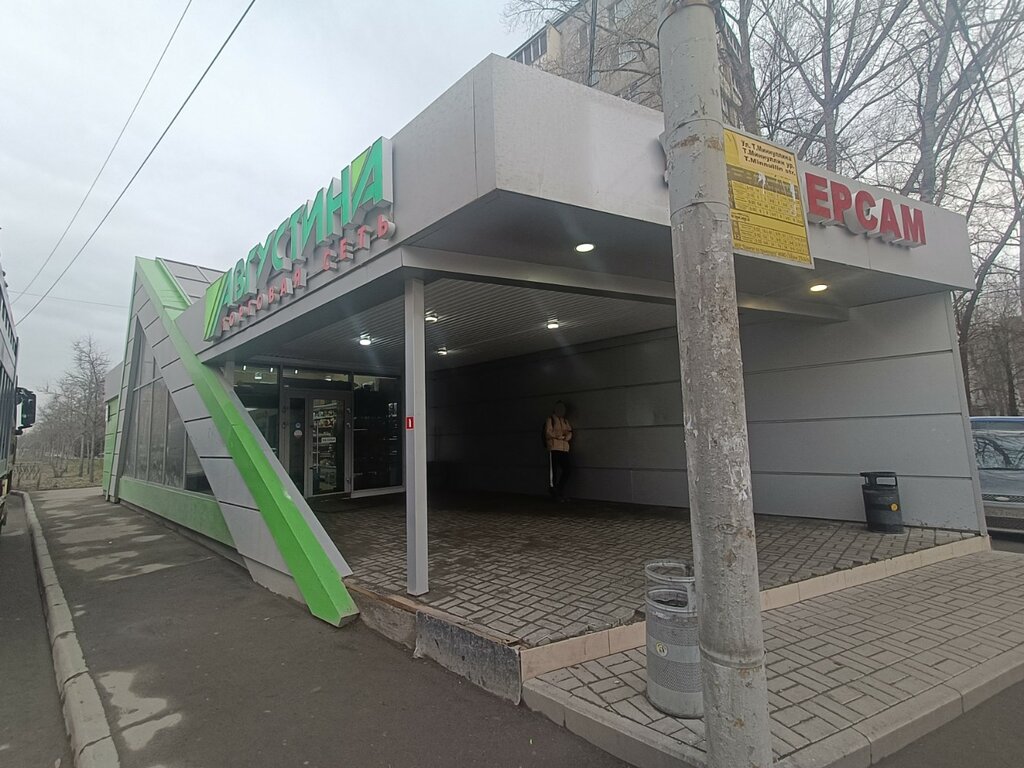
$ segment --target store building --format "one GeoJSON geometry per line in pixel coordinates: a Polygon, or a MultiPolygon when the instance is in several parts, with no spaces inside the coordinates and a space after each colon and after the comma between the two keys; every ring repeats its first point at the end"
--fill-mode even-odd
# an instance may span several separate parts
{"type": "MultiPolygon", "coordinates": [[[[405,491],[405,587],[412,596],[429,593],[427,499],[436,490],[543,495],[547,460],[538,433],[555,399],[569,400],[577,433],[571,495],[578,499],[686,507],[687,493],[664,158],[659,147],[662,114],[493,55],[467,74],[390,140],[378,139],[341,171],[325,169],[325,187],[280,216],[227,273],[177,261],[137,259],[124,367],[110,383],[108,498],[148,510],[196,532],[244,563],[257,583],[304,602],[315,616],[337,625],[357,611],[343,579],[353,575],[344,537],[330,535],[314,508],[326,499],[341,509],[405,491]]],[[[955,214],[801,165],[812,269],[738,255],[737,268],[755,510],[761,515],[863,521],[859,472],[880,469],[897,470],[909,525],[966,532],[984,531],[949,292],[973,284],[965,221],[955,214]]]]}

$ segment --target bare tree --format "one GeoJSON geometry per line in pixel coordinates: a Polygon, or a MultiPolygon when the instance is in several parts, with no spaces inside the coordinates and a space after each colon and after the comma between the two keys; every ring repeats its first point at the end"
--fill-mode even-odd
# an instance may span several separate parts
{"type": "MultiPolygon", "coordinates": [[[[600,0],[596,3],[597,15],[593,18],[594,3],[589,0],[507,0],[504,16],[509,29],[552,30],[558,46],[548,45],[547,54],[537,63],[545,70],[579,83],[589,84],[592,73],[599,89],[656,109],[661,109],[661,89],[659,55],[656,30],[657,0],[600,0]],[[591,70],[591,42],[593,50],[593,66],[591,70]],[[595,39],[590,39],[592,27],[595,39]]],[[[739,97],[732,72],[739,65],[738,44],[731,29],[721,23],[719,41],[723,88],[723,107],[728,121],[737,125],[740,119],[739,97]]]]}
{"type": "MultiPolygon", "coordinates": [[[[973,289],[953,295],[965,380],[969,400],[981,391],[970,382],[975,371],[990,381],[992,366],[981,358],[997,354],[996,347],[973,344],[975,319],[990,329],[992,307],[984,301],[989,278],[1014,272],[1018,315],[1024,313],[1024,182],[1021,137],[1024,114],[1024,47],[1018,43],[1024,33],[1024,0],[720,0],[719,31],[723,78],[736,100],[736,111],[725,110],[729,122],[793,148],[801,159],[965,215],[976,276],[973,289]]],[[[656,42],[650,32],[656,0],[599,1],[597,53],[600,88],[660,108],[656,42]]],[[[557,55],[548,55],[540,64],[556,73],[583,82],[586,76],[585,61],[572,59],[570,39],[589,23],[591,3],[568,0],[509,0],[505,12],[510,24],[537,26],[553,22],[561,41],[557,55]]],[[[1003,322],[1007,334],[1021,333],[1020,324],[1003,322]]]]}
{"type": "Polygon", "coordinates": [[[74,341],[69,367],[55,386],[45,388],[44,392],[50,398],[40,410],[36,426],[22,438],[22,454],[35,454],[49,464],[55,478],[63,476],[74,459],[78,458],[78,476],[85,476],[87,471],[90,483],[95,482],[95,458],[102,454],[105,431],[104,392],[105,377],[109,366],[109,355],[99,348],[94,338],[89,336],[74,341]]]}

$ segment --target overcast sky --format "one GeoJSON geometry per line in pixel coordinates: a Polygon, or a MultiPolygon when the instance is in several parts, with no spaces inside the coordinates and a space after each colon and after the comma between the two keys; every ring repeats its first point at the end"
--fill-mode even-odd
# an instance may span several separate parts
{"type": "MultiPolygon", "coordinates": [[[[133,257],[164,257],[221,268],[229,267],[299,203],[309,197],[378,136],[391,136],[490,52],[508,55],[529,31],[507,32],[501,14],[505,0],[259,0],[120,205],[50,296],[18,328],[21,339],[19,384],[38,390],[61,376],[73,340],[90,332],[116,363],[123,355],[133,257]]],[[[19,321],[37,299],[19,295],[50,251],[94,178],[188,0],[69,2],[0,0],[0,256],[19,321]]],[[[151,147],[247,5],[248,0],[195,0],[124,138],[72,230],[30,292],[42,293],[66,266],[151,147]]]]}

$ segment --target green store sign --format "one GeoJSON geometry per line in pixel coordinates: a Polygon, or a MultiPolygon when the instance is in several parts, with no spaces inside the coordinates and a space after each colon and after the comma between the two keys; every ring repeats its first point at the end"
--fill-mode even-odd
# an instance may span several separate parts
{"type": "Polygon", "coordinates": [[[354,263],[356,254],[369,249],[374,240],[392,238],[396,227],[386,216],[393,203],[392,148],[390,139],[378,139],[326,186],[318,191],[313,199],[298,207],[231,269],[209,286],[205,295],[204,339],[209,340],[236,329],[247,320],[282,306],[299,290],[304,289],[308,275],[323,271],[339,271],[342,265],[354,263]]]}

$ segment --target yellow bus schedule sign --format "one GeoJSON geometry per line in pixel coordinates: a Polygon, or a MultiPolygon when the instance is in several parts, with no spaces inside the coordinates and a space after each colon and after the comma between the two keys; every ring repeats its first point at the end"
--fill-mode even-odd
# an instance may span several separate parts
{"type": "Polygon", "coordinates": [[[734,251],[745,255],[773,260],[813,269],[795,155],[787,150],[747,135],[725,129],[725,150],[734,251]]]}

